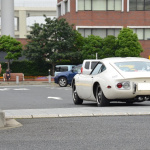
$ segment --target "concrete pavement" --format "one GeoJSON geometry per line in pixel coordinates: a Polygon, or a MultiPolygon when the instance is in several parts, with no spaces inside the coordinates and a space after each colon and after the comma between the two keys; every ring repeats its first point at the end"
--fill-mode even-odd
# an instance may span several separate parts
{"type": "Polygon", "coordinates": [[[123,116],[140,115],[150,115],[150,111],[149,107],[138,107],[134,106],[126,107],[89,107],[78,107],[78,106],[75,108],[62,108],[44,109],[29,109],[11,110],[4,110],[6,118],[50,118],[57,117],[55,118],[62,117],[79,117],[84,116],[82,117],[91,116],[123,116]]]}
{"type": "Polygon", "coordinates": [[[17,83],[13,81],[11,82],[7,81],[9,82],[5,81],[6,82],[2,81],[0,82],[0,86],[6,86],[19,85],[48,85],[59,86],[53,82],[55,81],[51,81],[51,83],[50,83],[47,81],[21,81],[18,83],[17,83]]]}

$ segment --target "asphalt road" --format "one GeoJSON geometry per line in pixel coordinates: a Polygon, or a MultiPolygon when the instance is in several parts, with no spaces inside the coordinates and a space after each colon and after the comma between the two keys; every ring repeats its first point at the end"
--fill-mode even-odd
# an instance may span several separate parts
{"type": "Polygon", "coordinates": [[[28,86],[20,86],[0,87],[0,102],[1,106],[0,106],[2,110],[5,109],[34,109],[53,108],[59,108],[70,107],[74,107],[71,96],[71,88],[69,87],[63,88],[50,86],[40,85],[30,86],[26,85],[28,86]]]}
{"type": "MultiPolygon", "coordinates": [[[[72,92],[70,87],[64,87],[64,88],[57,86],[36,85],[35,85],[26,85],[22,86],[6,86],[0,87],[0,109],[4,110],[19,109],[40,109],[59,108],[67,108],[88,107],[97,107],[96,103],[88,101],[84,101],[83,105],[74,105],[73,101],[72,100],[72,92]]],[[[150,107],[150,101],[146,101],[148,102],[136,103],[135,102],[132,106],[146,107],[150,107]]],[[[121,107],[123,106],[130,107],[130,105],[125,104],[127,103],[122,103],[114,102],[108,107],[121,107]]]]}
{"type": "MultiPolygon", "coordinates": [[[[0,129],[0,150],[79,150],[77,149],[86,150],[150,150],[150,144],[149,140],[150,130],[150,115],[138,116],[110,116],[90,117],[54,118],[32,119],[16,119],[24,126],[10,129],[0,129]]],[[[96,103],[90,102],[84,102],[82,106],[77,106],[73,104],[71,94],[71,88],[69,87],[64,88],[47,86],[42,85],[38,86],[25,86],[20,86],[0,87],[0,99],[1,109],[5,109],[9,110],[14,109],[35,109],[70,108],[81,108],[87,106],[88,111],[90,107],[98,109],[96,103]]],[[[112,108],[127,109],[131,107],[124,103],[113,103],[105,110],[109,110],[112,108]]],[[[147,108],[148,110],[150,107],[150,102],[145,102],[141,103],[136,103],[132,105],[132,111],[134,107],[137,109],[141,108],[143,109],[147,108]]]]}
{"type": "Polygon", "coordinates": [[[4,130],[0,130],[0,150],[150,150],[150,144],[149,140],[150,134],[150,116],[118,116],[114,117],[113,116],[109,117],[85,117],[63,118],[55,118],[33,119],[16,119],[24,126],[17,128],[4,130]]]}

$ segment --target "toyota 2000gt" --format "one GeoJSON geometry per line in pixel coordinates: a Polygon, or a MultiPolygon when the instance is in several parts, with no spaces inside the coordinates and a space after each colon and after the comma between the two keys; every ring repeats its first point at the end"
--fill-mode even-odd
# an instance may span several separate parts
{"type": "Polygon", "coordinates": [[[93,101],[97,102],[98,107],[99,106],[107,106],[112,101],[120,101],[128,103],[138,102],[142,102],[148,100],[150,100],[150,60],[145,58],[129,57],[124,58],[116,57],[114,58],[109,58],[101,59],[89,75],[85,74],[78,74],[73,78],[72,87],[72,93],[74,104],[82,104],[84,99],[85,100],[93,101]]]}

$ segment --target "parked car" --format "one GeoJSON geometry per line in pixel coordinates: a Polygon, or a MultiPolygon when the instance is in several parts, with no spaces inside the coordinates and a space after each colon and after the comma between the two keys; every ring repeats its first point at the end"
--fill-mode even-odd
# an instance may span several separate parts
{"type": "Polygon", "coordinates": [[[72,85],[72,95],[74,104],[82,104],[83,100],[96,101],[98,106],[107,106],[112,101],[120,101],[128,103],[138,102],[142,102],[148,100],[150,100],[150,60],[145,58],[130,57],[122,58],[114,57],[116,58],[107,58],[100,60],[98,64],[95,67],[90,74],[91,75],[83,74],[78,74],[73,78],[72,85]]]}
{"type": "Polygon", "coordinates": [[[99,61],[98,59],[87,59],[85,60],[84,60],[82,65],[81,72],[83,74],[90,74],[90,73],[93,69],[95,66],[99,61]]]}
{"type": "Polygon", "coordinates": [[[73,68],[73,69],[69,71],[64,72],[57,74],[54,78],[55,83],[58,84],[59,84],[60,87],[66,87],[69,83],[71,85],[72,80],[75,75],[79,73],[81,73],[81,68],[82,64],[74,67],[73,68]]]}
{"type": "Polygon", "coordinates": [[[72,68],[76,65],[56,65],[55,68],[55,74],[54,72],[55,77],[58,73],[69,71],[73,69],[72,68]]]}

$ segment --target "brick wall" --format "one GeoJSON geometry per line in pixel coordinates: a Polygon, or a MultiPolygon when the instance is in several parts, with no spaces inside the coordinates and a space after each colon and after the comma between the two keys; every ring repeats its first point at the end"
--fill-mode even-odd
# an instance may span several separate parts
{"type": "MultiPolygon", "coordinates": [[[[127,0],[124,0],[124,12],[118,11],[80,11],[76,12],[76,0],[70,0],[70,12],[67,13],[63,16],[59,18],[66,18],[69,23],[71,24],[75,24],[75,25],[74,29],[77,26],[121,26],[125,27],[130,26],[150,26],[150,11],[133,11],[127,12],[127,0]]],[[[140,42],[144,50],[143,54],[142,52],[140,56],[144,57],[148,58],[150,54],[150,40],[141,41],[140,39],[140,42]]],[[[58,2],[62,1],[63,0],[58,0],[58,2]]]]}
{"type": "Polygon", "coordinates": [[[17,38],[16,40],[20,41],[23,45],[26,45],[27,43],[27,39],[25,38],[17,38]]]}

